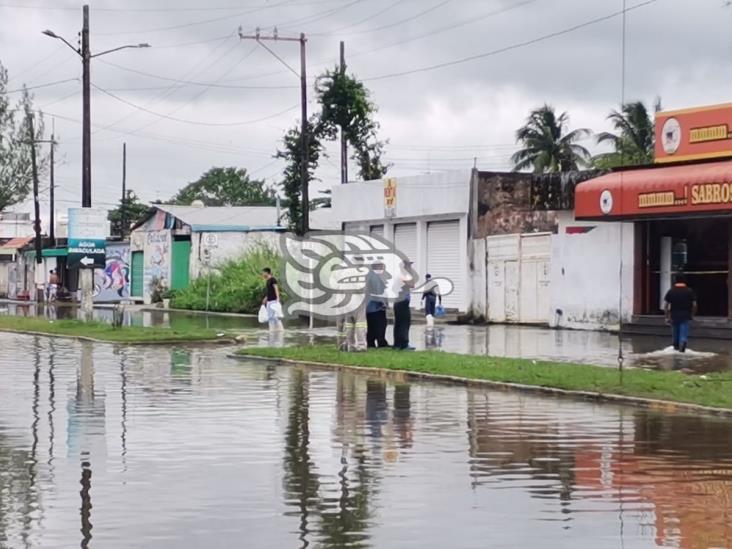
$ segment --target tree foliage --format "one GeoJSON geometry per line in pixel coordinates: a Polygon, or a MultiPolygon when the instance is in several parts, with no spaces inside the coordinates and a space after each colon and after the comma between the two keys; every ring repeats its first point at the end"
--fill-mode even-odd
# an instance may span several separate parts
{"type": "MultiPolygon", "coordinates": [[[[302,186],[301,174],[302,164],[302,138],[300,125],[298,124],[289,130],[283,138],[283,149],[278,150],[275,156],[282,159],[286,162],[281,183],[281,187],[284,194],[288,212],[287,216],[290,230],[297,232],[301,228],[302,215],[301,194],[302,186]]],[[[323,153],[323,148],[319,138],[315,131],[316,125],[316,119],[311,119],[308,124],[308,140],[309,154],[307,172],[308,170],[308,183],[314,179],[314,173],[317,168],[320,158],[323,153]]]]}
{"type": "Polygon", "coordinates": [[[381,179],[385,174],[390,166],[382,161],[386,143],[378,139],[379,124],[375,121],[374,116],[377,111],[375,104],[370,100],[370,91],[355,77],[337,68],[331,71],[327,71],[316,80],[316,93],[321,109],[317,130],[319,135],[325,140],[334,141],[338,138],[339,129],[342,128],[348,143],[353,149],[352,159],[357,163],[359,170],[358,176],[364,180],[381,179]]]}
{"type": "MultiPolygon", "coordinates": [[[[623,104],[620,111],[614,110],[607,117],[615,129],[617,133],[603,132],[597,135],[597,143],[609,143],[613,148],[612,152],[598,155],[592,160],[595,166],[603,168],[611,168],[623,165],[636,165],[651,164],[654,160],[655,138],[655,127],[653,117],[642,101],[637,101],[623,104]]],[[[661,105],[657,103],[657,110],[661,105]]]]}
{"type": "Polygon", "coordinates": [[[199,200],[203,202],[205,206],[271,206],[275,204],[275,193],[274,189],[267,187],[263,180],[251,179],[245,169],[230,167],[214,167],[205,172],[197,181],[190,183],[183,188],[171,199],[169,203],[180,205],[189,205],[194,201],[199,200]]]}
{"type": "MultiPolygon", "coordinates": [[[[32,96],[25,92],[14,106],[7,91],[8,75],[7,71],[0,62],[0,212],[6,208],[24,200],[28,195],[32,187],[31,148],[31,139],[26,117],[34,111],[32,96]]],[[[44,174],[48,164],[47,155],[43,154],[41,147],[37,146],[37,164],[40,177],[44,174]]],[[[43,116],[34,116],[34,128],[36,141],[42,139],[44,134],[43,116]]]]}
{"type": "Polygon", "coordinates": [[[524,147],[511,156],[515,171],[531,169],[536,174],[572,171],[588,165],[590,159],[590,155],[586,148],[576,143],[589,136],[591,132],[586,129],[578,129],[570,131],[568,127],[569,117],[565,111],[558,116],[552,106],[545,105],[532,111],[529,116],[525,125],[516,131],[516,140],[524,147]]]}
{"type": "Polygon", "coordinates": [[[109,211],[108,216],[111,226],[111,234],[117,236],[124,236],[129,234],[130,227],[143,218],[151,208],[139,201],[138,197],[133,190],[127,190],[125,198],[121,199],[118,207],[109,211]]]}

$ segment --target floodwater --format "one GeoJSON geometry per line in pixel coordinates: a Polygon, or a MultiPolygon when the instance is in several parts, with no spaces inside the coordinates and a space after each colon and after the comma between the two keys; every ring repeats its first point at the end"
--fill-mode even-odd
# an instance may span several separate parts
{"type": "Polygon", "coordinates": [[[0,333],[0,547],[69,548],[393,548],[689,548],[732,547],[732,421],[718,418],[656,412],[628,407],[424,382],[410,382],[358,373],[230,360],[222,348],[117,347],[0,333]]]}
{"type": "MultiPolygon", "coordinates": [[[[422,324],[414,324],[410,333],[411,342],[418,349],[434,349],[457,353],[591,364],[602,366],[618,367],[618,336],[612,333],[595,331],[554,330],[540,327],[509,325],[474,326],[439,324],[432,330],[422,324]]],[[[126,311],[126,325],[169,326],[174,328],[227,330],[246,335],[250,345],[293,345],[335,341],[335,327],[319,322],[313,330],[308,329],[306,320],[290,320],[286,322],[287,331],[280,338],[272,338],[253,317],[132,309],[126,311]]],[[[691,352],[683,354],[673,352],[668,349],[670,338],[634,335],[623,337],[624,366],[664,370],[682,370],[699,373],[732,370],[732,341],[691,339],[691,352]]],[[[41,307],[37,310],[34,304],[5,304],[6,314],[29,316],[40,314],[54,319],[76,317],[79,309],[60,306],[41,307]]],[[[93,311],[97,320],[111,322],[112,312],[110,308],[98,308],[93,311]]],[[[386,336],[391,340],[391,325],[386,336]]]]}

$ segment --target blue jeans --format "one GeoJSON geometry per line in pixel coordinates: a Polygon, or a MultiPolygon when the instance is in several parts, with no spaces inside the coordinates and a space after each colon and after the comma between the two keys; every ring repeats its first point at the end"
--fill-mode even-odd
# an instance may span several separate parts
{"type": "Polygon", "coordinates": [[[673,343],[674,349],[685,349],[688,342],[689,332],[689,321],[672,321],[672,331],[673,343]]]}

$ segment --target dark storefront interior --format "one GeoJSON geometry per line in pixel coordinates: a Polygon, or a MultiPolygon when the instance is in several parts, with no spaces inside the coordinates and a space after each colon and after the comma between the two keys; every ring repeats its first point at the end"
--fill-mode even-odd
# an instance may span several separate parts
{"type": "Polygon", "coordinates": [[[638,222],[639,229],[636,233],[641,240],[640,251],[642,255],[642,314],[661,314],[661,274],[684,272],[690,287],[694,289],[698,297],[699,316],[718,317],[727,317],[729,312],[728,305],[729,244],[730,217],[707,217],[695,219],[673,219],[638,222]]]}

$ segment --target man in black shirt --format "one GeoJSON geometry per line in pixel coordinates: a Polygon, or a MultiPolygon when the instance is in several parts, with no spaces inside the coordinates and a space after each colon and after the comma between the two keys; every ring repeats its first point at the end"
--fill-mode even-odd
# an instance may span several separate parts
{"type": "Polygon", "coordinates": [[[281,309],[279,287],[276,278],[273,276],[270,268],[263,268],[262,275],[266,282],[266,294],[261,303],[266,306],[268,316],[269,328],[272,330],[283,330],[283,325],[280,316],[282,312],[281,309]]]}
{"type": "Polygon", "coordinates": [[[666,321],[672,325],[673,346],[675,350],[685,352],[687,346],[689,331],[689,325],[696,313],[697,309],[697,299],[694,291],[687,286],[685,276],[679,273],[676,277],[674,286],[668,291],[665,297],[665,307],[666,321]]]}

